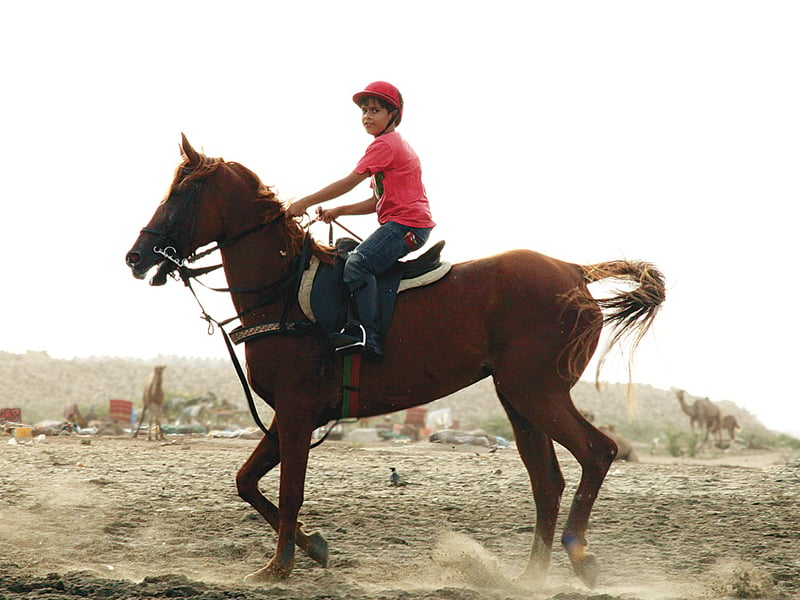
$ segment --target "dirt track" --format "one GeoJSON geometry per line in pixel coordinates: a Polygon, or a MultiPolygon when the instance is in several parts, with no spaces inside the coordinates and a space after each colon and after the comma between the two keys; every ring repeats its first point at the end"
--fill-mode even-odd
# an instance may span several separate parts
{"type": "MultiPolygon", "coordinates": [[[[236,494],[233,476],[256,442],[251,440],[184,439],[163,444],[122,438],[96,438],[87,446],[74,437],[48,439],[46,443],[14,446],[0,436],[0,598],[198,598],[407,600],[628,599],[756,597],[800,598],[800,462],[773,454],[733,454],[713,462],[646,459],[643,463],[614,463],[595,508],[588,539],[602,567],[600,586],[590,592],[571,574],[564,551],[555,550],[549,588],[538,590],[520,589],[512,579],[523,568],[531,542],[534,513],[526,473],[515,450],[455,449],[427,443],[357,447],[331,441],[313,451],[302,515],[308,530],[319,529],[331,545],[331,566],[324,570],[302,555],[290,580],[267,586],[245,586],[241,578],[264,565],[274,549],[275,534],[236,494]],[[398,489],[387,486],[390,466],[396,467],[412,484],[398,489]]],[[[575,461],[561,453],[567,487],[561,510],[566,513],[580,473],[575,461]]],[[[272,473],[261,486],[274,500],[278,478],[272,473]]]]}

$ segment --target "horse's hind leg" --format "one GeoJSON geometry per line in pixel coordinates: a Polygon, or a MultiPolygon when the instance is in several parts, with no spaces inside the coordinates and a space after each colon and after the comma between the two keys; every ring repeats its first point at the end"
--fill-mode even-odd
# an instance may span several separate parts
{"type": "MultiPolygon", "coordinates": [[[[270,433],[261,440],[246,462],[239,470],[236,477],[237,490],[240,497],[251,505],[271,526],[277,533],[279,524],[279,515],[278,508],[261,493],[258,486],[259,481],[273,468],[280,462],[280,451],[277,439],[277,429],[274,422],[269,429],[270,433]]],[[[310,535],[305,533],[302,522],[298,522],[296,533],[296,544],[311,558],[322,566],[327,568],[328,562],[328,543],[318,531],[310,535]]]]}
{"type": "Polygon", "coordinates": [[[520,579],[541,583],[546,581],[549,569],[556,524],[564,482],[551,439],[539,428],[520,415],[501,395],[500,399],[507,413],[513,427],[518,451],[528,471],[537,511],[535,531],[529,561],[520,579]]]}
{"type": "Polygon", "coordinates": [[[596,585],[598,573],[597,562],[594,555],[586,551],[587,543],[585,534],[592,509],[606,475],[617,453],[616,444],[590,424],[573,405],[568,393],[548,404],[549,422],[548,430],[552,437],[571,452],[581,466],[582,472],[580,483],[574,496],[562,535],[562,543],[567,552],[575,572],[590,588],[596,585]]]}
{"type": "Polygon", "coordinates": [[[530,421],[548,436],[569,450],[582,467],[581,481],[575,494],[562,535],[562,543],[567,552],[575,572],[589,587],[595,587],[598,571],[595,557],[586,551],[587,543],[585,534],[591,511],[607,472],[616,455],[617,449],[613,441],[593,427],[579,412],[572,403],[568,389],[564,389],[565,381],[558,380],[549,386],[538,385],[524,392],[515,388],[508,378],[504,379],[496,375],[497,389],[522,417],[530,421]]]}

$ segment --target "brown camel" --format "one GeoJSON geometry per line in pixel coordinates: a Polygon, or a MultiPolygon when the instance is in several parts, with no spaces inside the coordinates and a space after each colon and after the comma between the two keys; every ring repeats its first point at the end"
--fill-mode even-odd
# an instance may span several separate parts
{"type": "Polygon", "coordinates": [[[63,415],[65,421],[74,425],[81,429],[86,428],[89,420],[82,415],[77,403],[70,403],[65,409],[63,415]]]}
{"type": "Polygon", "coordinates": [[[717,439],[718,446],[722,444],[721,427],[721,413],[719,407],[708,398],[697,399],[695,404],[699,406],[698,413],[704,425],[705,432],[704,441],[708,440],[710,434],[714,434],[717,439]]]}
{"type": "Polygon", "coordinates": [[[163,372],[166,366],[155,366],[150,382],[144,387],[143,398],[143,407],[138,424],[134,430],[133,437],[136,438],[138,434],[146,413],[149,408],[150,414],[148,421],[148,434],[147,439],[151,441],[153,434],[157,440],[161,439],[165,439],[161,426],[160,420],[165,399],[162,385],[163,379],[163,372]]]}
{"type": "Polygon", "coordinates": [[[704,441],[708,440],[710,434],[714,433],[721,445],[721,415],[719,407],[707,398],[700,398],[690,405],[685,401],[685,392],[679,389],[676,394],[682,409],[690,418],[690,423],[693,434],[696,426],[700,432],[705,432],[704,441]]]}
{"type": "Polygon", "coordinates": [[[702,430],[703,422],[698,414],[698,406],[697,401],[690,405],[685,401],[685,392],[682,390],[677,390],[676,394],[681,407],[682,411],[689,416],[691,429],[693,434],[696,426],[702,430]]]}
{"type": "Polygon", "coordinates": [[[614,460],[617,461],[640,462],[638,456],[631,442],[626,438],[616,431],[614,425],[608,424],[604,425],[599,425],[597,429],[613,440],[617,446],[618,451],[614,460]]]}
{"type": "MultiPolygon", "coordinates": [[[[733,415],[725,415],[721,417],[720,426],[722,431],[727,431],[730,437],[730,441],[732,442],[735,440],[736,432],[742,429],[737,420],[733,415]]],[[[720,435],[721,438],[721,432],[720,435]]]]}
{"type": "MultiPolygon", "coordinates": [[[[598,425],[597,429],[603,433],[613,441],[617,447],[617,454],[614,460],[619,461],[639,462],[638,456],[631,442],[626,438],[616,431],[615,426],[610,424],[598,425]]],[[[595,416],[593,412],[588,410],[580,409],[580,412],[590,423],[594,424],[595,416]]]]}

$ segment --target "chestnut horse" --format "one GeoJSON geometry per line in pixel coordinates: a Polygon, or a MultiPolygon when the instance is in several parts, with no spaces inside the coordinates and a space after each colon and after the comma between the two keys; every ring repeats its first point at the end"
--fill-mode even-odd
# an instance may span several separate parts
{"type": "MultiPolygon", "coordinates": [[[[664,276],[648,262],[613,261],[589,266],[571,264],[530,251],[519,250],[454,265],[444,279],[432,285],[407,291],[398,296],[391,328],[385,340],[386,361],[378,364],[363,364],[357,410],[360,417],[380,415],[428,403],[491,376],[500,402],[512,423],[518,449],[529,475],[536,507],[536,524],[530,557],[523,576],[538,581],[546,579],[564,482],[552,441],[570,450],[583,472],[561,538],[576,574],[590,587],[597,581],[596,558],[586,550],[586,531],[591,509],[616,452],[616,445],[585,419],[571,401],[570,392],[594,353],[604,322],[612,326],[611,344],[632,333],[635,345],[651,324],[665,296],[664,276]],[[630,283],[633,290],[615,292],[613,297],[595,300],[586,285],[610,277],[630,283]]],[[[125,258],[137,279],[159,264],[159,273],[150,283],[163,283],[163,273],[193,257],[198,248],[217,242],[233,302],[243,327],[305,320],[295,296],[273,293],[295,268],[308,234],[253,172],[237,163],[209,158],[195,150],[183,135],[182,159],[167,195],[125,258]],[[276,302],[263,301],[269,295],[281,298],[276,302]]],[[[327,567],[328,545],[320,533],[307,534],[297,518],[304,498],[304,484],[313,430],[337,416],[341,401],[342,364],[333,357],[322,330],[313,326],[301,335],[267,335],[246,340],[245,351],[248,379],[252,389],[275,410],[267,432],[236,476],[237,491],[277,532],[276,550],[268,564],[247,578],[250,582],[287,578],[293,569],[297,545],[319,564],[327,567]],[[259,480],[281,462],[278,507],[259,492],[259,480]]],[[[330,260],[330,250],[311,239],[309,251],[323,260],[330,260]]]]}

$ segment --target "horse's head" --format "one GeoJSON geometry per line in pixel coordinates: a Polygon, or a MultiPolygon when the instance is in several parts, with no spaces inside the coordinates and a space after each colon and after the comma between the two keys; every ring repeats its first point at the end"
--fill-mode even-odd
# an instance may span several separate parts
{"type": "MultiPolygon", "coordinates": [[[[264,256],[279,259],[279,268],[285,268],[302,248],[305,240],[305,231],[294,218],[288,217],[282,203],[268,186],[264,185],[256,174],[240,164],[207,157],[196,151],[182,134],[181,149],[183,160],[178,167],[166,198],[160,203],[148,224],[141,231],[134,245],[126,256],[126,262],[136,278],[143,279],[152,268],[158,266],[158,270],[151,280],[151,285],[162,285],[166,280],[166,276],[187,261],[206,254],[214,249],[207,249],[195,255],[196,249],[216,241],[218,249],[230,248],[248,238],[251,244],[257,243],[264,256]],[[272,234],[254,243],[255,235],[273,225],[272,234]]],[[[330,251],[314,242],[311,250],[323,260],[330,260],[330,251]]],[[[252,255],[247,255],[247,261],[252,263],[252,255]]]]}
{"type": "Polygon", "coordinates": [[[200,247],[219,239],[223,234],[219,209],[219,188],[205,184],[223,161],[219,159],[211,159],[196,151],[182,133],[181,149],[183,160],[176,170],[175,175],[167,195],[157,208],[150,221],[141,231],[135,243],[126,256],[126,262],[135,277],[141,279],[154,267],[158,265],[158,271],[150,281],[151,285],[162,285],[166,280],[166,275],[177,268],[200,247]]]}

